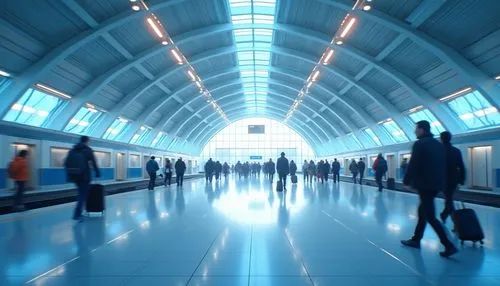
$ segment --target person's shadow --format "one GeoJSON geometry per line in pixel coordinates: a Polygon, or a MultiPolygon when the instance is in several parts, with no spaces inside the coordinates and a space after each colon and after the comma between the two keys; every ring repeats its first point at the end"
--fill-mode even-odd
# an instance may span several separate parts
{"type": "Polygon", "coordinates": [[[361,211],[364,211],[367,205],[367,198],[365,194],[362,185],[359,192],[358,206],[359,205],[361,211]]]}
{"type": "Polygon", "coordinates": [[[214,195],[212,184],[207,184],[205,187],[205,191],[207,198],[208,203],[211,205],[215,199],[215,193],[214,195]]]}
{"type": "Polygon", "coordinates": [[[285,228],[289,225],[290,218],[290,214],[288,209],[287,208],[286,196],[286,192],[283,192],[279,194],[280,204],[278,211],[278,223],[280,227],[285,228]]]}
{"type": "Polygon", "coordinates": [[[358,192],[357,187],[356,185],[353,185],[351,191],[351,198],[350,202],[353,207],[356,208],[358,204],[359,196],[358,192]]]}
{"type": "Polygon", "coordinates": [[[290,201],[292,205],[296,203],[297,193],[297,184],[292,184],[291,191],[290,201]]]}
{"type": "Polygon", "coordinates": [[[332,196],[335,203],[338,203],[340,198],[340,183],[336,183],[338,184],[333,184],[332,189],[332,196]]]}
{"type": "Polygon", "coordinates": [[[168,190],[164,192],[163,191],[164,198],[165,208],[167,211],[171,210],[171,209],[173,205],[173,192],[174,191],[168,190]]]}
{"type": "Polygon", "coordinates": [[[147,214],[148,220],[152,222],[156,220],[158,217],[158,211],[156,206],[155,197],[155,192],[148,192],[148,197],[147,214]]]}
{"type": "Polygon", "coordinates": [[[380,193],[376,196],[375,201],[375,207],[374,214],[377,221],[380,225],[385,225],[387,221],[388,216],[387,209],[384,202],[382,193],[380,193]]]}
{"type": "Polygon", "coordinates": [[[185,206],[186,208],[184,194],[182,189],[180,189],[176,191],[176,197],[175,202],[176,206],[176,210],[179,215],[183,215],[185,211],[185,206]]]}

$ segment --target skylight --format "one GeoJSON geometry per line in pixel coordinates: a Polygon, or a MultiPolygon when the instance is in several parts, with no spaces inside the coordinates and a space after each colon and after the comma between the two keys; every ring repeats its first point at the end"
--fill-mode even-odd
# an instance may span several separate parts
{"type": "Polygon", "coordinates": [[[430,122],[431,126],[431,132],[435,135],[439,135],[440,133],[445,131],[444,127],[442,125],[437,119],[430,111],[426,109],[423,109],[409,114],[409,116],[412,120],[415,123],[424,120],[430,122]]]}
{"type": "Polygon", "coordinates": [[[469,130],[476,129],[500,126],[500,114],[497,109],[489,103],[479,91],[472,91],[459,97],[456,97],[449,101],[447,103],[450,108],[469,130]]]}
{"type": "Polygon", "coordinates": [[[116,139],[129,123],[128,120],[118,117],[113,123],[107,130],[104,135],[103,139],[113,140],[117,140],[116,139]]]}
{"type": "Polygon", "coordinates": [[[386,122],[382,124],[382,125],[387,132],[391,138],[395,143],[400,143],[407,142],[409,141],[405,134],[397,124],[397,123],[392,120],[387,120],[386,122]]]}
{"type": "Polygon", "coordinates": [[[382,146],[382,144],[380,140],[377,135],[373,132],[371,128],[368,128],[364,129],[365,134],[367,135],[371,142],[377,146],[382,146]]]}
{"type": "Polygon", "coordinates": [[[65,132],[69,132],[79,134],[89,134],[90,126],[94,123],[100,118],[103,113],[95,108],[93,105],[87,104],[86,106],[81,108],[77,113],[70,121],[64,129],[65,132]]]}
{"type": "Polygon", "coordinates": [[[273,34],[272,26],[275,21],[276,0],[229,0],[232,23],[238,28],[233,31],[235,45],[237,48],[237,56],[243,88],[243,92],[246,102],[252,102],[256,111],[258,110],[258,105],[265,101],[268,89],[267,80],[269,76],[270,49],[272,44],[273,34]],[[259,28],[251,28],[254,24],[259,25],[259,28]],[[269,24],[269,28],[265,27],[269,24]]]}

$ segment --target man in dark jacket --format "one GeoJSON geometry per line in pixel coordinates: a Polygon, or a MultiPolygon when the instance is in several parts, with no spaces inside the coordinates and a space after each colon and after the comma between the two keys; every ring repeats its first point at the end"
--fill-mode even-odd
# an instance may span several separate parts
{"type": "Polygon", "coordinates": [[[375,172],[375,179],[378,186],[379,192],[382,192],[383,188],[382,178],[384,177],[387,170],[388,169],[387,162],[383,156],[382,153],[379,153],[372,167],[375,172]]]}
{"type": "Polygon", "coordinates": [[[454,207],[453,198],[454,194],[457,189],[458,185],[463,185],[465,180],[465,169],[461,153],[459,149],[451,145],[452,134],[447,131],[440,133],[441,141],[444,147],[445,151],[445,177],[446,179],[444,192],[445,204],[445,208],[440,215],[442,222],[445,223],[448,216],[455,211],[454,207]]]}
{"type": "Polygon", "coordinates": [[[213,174],[215,167],[215,165],[212,159],[213,158],[209,158],[209,159],[206,163],[204,168],[205,170],[206,181],[212,182],[213,178],[213,174]]]}
{"type": "Polygon", "coordinates": [[[290,173],[289,162],[287,158],[286,159],[285,154],[283,151],[281,154],[281,157],[277,159],[276,170],[278,174],[279,178],[283,185],[283,188],[286,189],[286,176],[290,173]]]}
{"type": "Polygon", "coordinates": [[[448,238],[443,226],[435,216],[435,209],[434,200],[439,191],[443,189],[445,185],[445,164],[444,147],[435,139],[430,131],[430,123],[427,121],[420,121],[416,123],[415,135],[418,139],[414,144],[412,148],[412,155],[404,180],[404,185],[410,186],[417,191],[420,199],[420,204],[418,208],[418,221],[414,235],[411,239],[401,241],[402,244],[408,246],[416,248],[420,248],[420,242],[423,237],[427,222],[429,223],[437,234],[445,249],[440,255],[444,257],[448,257],[454,254],[458,251],[454,245],[448,238]]]}
{"type": "Polygon", "coordinates": [[[158,169],[159,171],[159,166],[155,159],[155,156],[151,156],[149,161],[147,162],[146,166],[146,170],[150,178],[148,186],[148,190],[154,190],[156,179],[158,169]]]}
{"type": "Polygon", "coordinates": [[[323,166],[323,176],[326,182],[328,182],[328,179],[331,167],[329,162],[327,161],[329,160],[325,160],[325,162],[323,166]]]}
{"type": "Polygon", "coordinates": [[[366,166],[363,160],[363,158],[360,158],[357,164],[358,167],[359,177],[360,175],[359,182],[361,186],[364,176],[364,174],[366,166]]]}
{"type": "Polygon", "coordinates": [[[183,184],[184,174],[186,170],[186,165],[184,161],[183,162],[182,157],[181,157],[175,162],[176,178],[177,186],[181,186],[182,188],[183,184]]]}
{"type": "Polygon", "coordinates": [[[356,180],[358,173],[358,166],[354,159],[353,158],[349,167],[349,169],[352,175],[354,185],[355,183],[356,185],[356,180]]]}
{"type": "Polygon", "coordinates": [[[93,150],[88,146],[89,142],[89,137],[85,136],[82,136],[79,143],[75,145],[66,159],[65,166],[68,177],[68,179],[76,184],[78,193],[78,200],[73,215],[73,219],[79,221],[83,221],[82,212],[83,205],[87,199],[90,187],[90,183],[92,178],[89,163],[90,162],[97,178],[100,178],[100,171],[97,165],[94,155],[93,150]],[[78,162],[81,158],[81,168],[78,162]]]}
{"type": "Polygon", "coordinates": [[[339,177],[340,169],[340,164],[337,160],[336,158],[335,158],[331,168],[332,168],[333,180],[335,184],[338,180],[340,183],[340,175],[339,177]]]}
{"type": "Polygon", "coordinates": [[[214,171],[215,169],[215,176],[216,180],[219,180],[220,178],[220,176],[222,172],[222,164],[218,161],[216,161],[214,171]]]}
{"type": "Polygon", "coordinates": [[[269,159],[269,162],[267,164],[267,169],[269,178],[272,183],[273,181],[273,180],[275,172],[275,166],[276,168],[274,161],[273,163],[272,159],[269,159]]]}

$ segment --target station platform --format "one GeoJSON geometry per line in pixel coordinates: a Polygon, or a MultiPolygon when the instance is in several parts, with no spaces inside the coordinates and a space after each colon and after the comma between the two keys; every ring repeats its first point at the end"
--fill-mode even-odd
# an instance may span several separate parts
{"type": "MultiPolygon", "coordinates": [[[[430,226],[426,232],[421,251],[400,246],[399,240],[411,237],[416,221],[417,195],[387,190],[380,194],[375,187],[344,182],[304,184],[300,175],[297,185],[287,184],[288,190],[283,193],[275,192],[276,180],[273,185],[262,177],[239,181],[231,175],[227,181],[208,183],[203,178],[186,181],[183,188],[158,186],[154,191],[140,190],[111,195],[106,198],[107,209],[103,217],[89,217],[82,223],[75,223],[70,219],[74,203],[67,203],[14,214],[0,215],[0,285],[173,285],[256,285],[261,286],[280,285],[293,286],[297,285],[400,286],[446,285],[455,286],[475,285],[487,286],[500,284],[500,209],[472,204],[467,205],[477,211],[486,235],[484,248],[466,243],[454,258],[446,259],[439,256],[440,244],[430,226]]],[[[442,207],[442,200],[436,200],[438,212],[442,207]]]]}

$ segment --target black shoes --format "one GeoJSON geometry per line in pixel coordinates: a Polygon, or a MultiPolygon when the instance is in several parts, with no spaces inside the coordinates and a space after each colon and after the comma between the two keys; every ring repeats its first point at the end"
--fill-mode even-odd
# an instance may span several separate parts
{"type": "Polygon", "coordinates": [[[421,248],[420,243],[420,241],[412,239],[408,239],[410,240],[402,240],[401,243],[406,246],[414,248],[419,249],[421,248]]]}
{"type": "Polygon", "coordinates": [[[441,252],[440,253],[441,256],[447,258],[457,253],[458,251],[458,249],[453,245],[446,247],[445,251],[441,252]]]}

